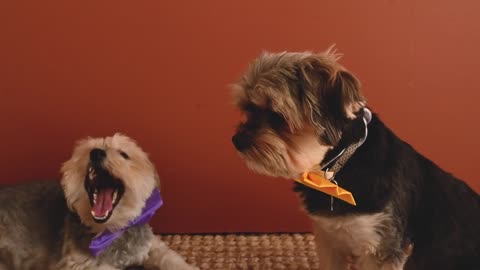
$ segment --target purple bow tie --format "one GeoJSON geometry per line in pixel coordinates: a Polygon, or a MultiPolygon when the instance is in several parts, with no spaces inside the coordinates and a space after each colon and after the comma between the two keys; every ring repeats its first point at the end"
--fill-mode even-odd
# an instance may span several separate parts
{"type": "Polygon", "coordinates": [[[126,230],[132,227],[146,224],[152,217],[158,208],[162,206],[163,202],[158,189],[154,189],[151,195],[147,200],[143,209],[140,215],[129,223],[127,226],[117,231],[113,232],[106,230],[99,235],[93,238],[90,244],[89,248],[92,254],[96,257],[116,239],[122,235],[126,230]]]}

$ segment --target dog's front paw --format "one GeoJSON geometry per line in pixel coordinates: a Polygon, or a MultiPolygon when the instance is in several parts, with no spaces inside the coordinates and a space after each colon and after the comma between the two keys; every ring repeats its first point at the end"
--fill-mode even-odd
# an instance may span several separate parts
{"type": "Polygon", "coordinates": [[[142,266],[128,266],[128,267],[123,270],[147,270],[142,266]]]}
{"type": "Polygon", "coordinates": [[[180,270],[200,270],[199,268],[191,265],[184,265],[183,268],[177,268],[180,270]]]}
{"type": "Polygon", "coordinates": [[[346,267],[347,270],[358,270],[357,266],[356,268],[356,264],[357,258],[355,256],[351,255],[349,256],[347,256],[346,261],[347,264],[346,267]]]}

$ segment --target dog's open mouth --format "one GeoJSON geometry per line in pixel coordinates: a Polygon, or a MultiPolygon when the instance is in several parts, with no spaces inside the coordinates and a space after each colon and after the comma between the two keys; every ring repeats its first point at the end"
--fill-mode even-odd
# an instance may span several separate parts
{"type": "Polygon", "coordinates": [[[89,197],[91,207],[91,214],[95,222],[100,223],[106,222],[111,216],[115,208],[120,201],[124,193],[125,188],[122,180],[117,178],[111,174],[106,169],[90,166],[89,165],[85,181],[85,188],[89,197]]]}

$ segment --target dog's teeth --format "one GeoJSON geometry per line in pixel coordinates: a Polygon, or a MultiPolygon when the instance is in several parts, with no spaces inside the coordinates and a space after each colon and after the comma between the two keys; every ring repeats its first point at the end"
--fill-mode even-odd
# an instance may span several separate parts
{"type": "Polygon", "coordinates": [[[95,212],[94,212],[92,209],[91,214],[96,220],[105,220],[109,215],[110,211],[107,211],[104,216],[100,217],[96,216],[95,212]]]}
{"type": "Polygon", "coordinates": [[[96,176],[94,168],[90,167],[88,170],[89,174],[89,178],[92,182],[96,176]]]}
{"type": "Polygon", "coordinates": [[[115,203],[117,198],[117,192],[116,190],[113,194],[112,202],[115,203]]]}
{"type": "Polygon", "coordinates": [[[97,219],[102,220],[106,219],[108,216],[110,211],[107,211],[104,216],[100,217],[96,217],[97,219]]]}

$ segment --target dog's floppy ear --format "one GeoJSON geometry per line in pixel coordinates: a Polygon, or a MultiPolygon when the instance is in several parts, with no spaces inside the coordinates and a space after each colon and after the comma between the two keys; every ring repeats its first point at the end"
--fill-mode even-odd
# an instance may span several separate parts
{"type": "Polygon", "coordinates": [[[338,113],[344,117],[351,118],[355,118],[355,113],[357,112],[366,105],[366,101],[361,92],[361,86],[359,81],[353,74],[343,69],[336,72],[331,78],[331,88],[334,93],[334,100],[331,102],[338,102],[338,106],[336,107],[339,111],[338,113]]]}
{"type": "Polygon", "coordinates": [[[365,100],[362,95],[360,89],[360,82],[356,79],[354,75],[345,70],[341,65],[336,62],[339,56],[328,51],[326,53],[309,56],[299,63],[299,82],[303,93],[304,113],[307,118],[311,123],[322,142],[329,145],[336,145],[340,139],[343,127],[345,126],[349,119],[355,117],[354,113],[365,106],[365,100]]]}

